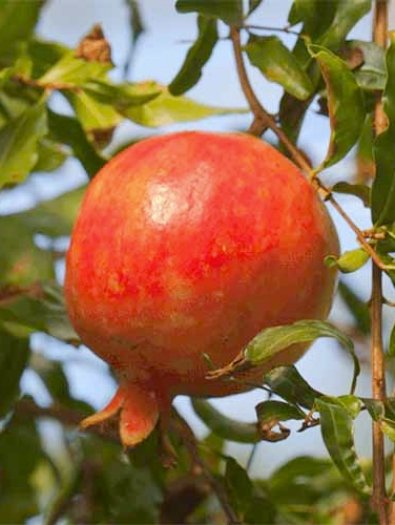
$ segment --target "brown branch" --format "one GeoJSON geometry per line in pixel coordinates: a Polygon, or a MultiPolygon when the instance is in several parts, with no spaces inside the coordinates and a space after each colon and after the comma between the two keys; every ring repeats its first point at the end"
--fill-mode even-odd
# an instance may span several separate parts
{"type": "Polygon", "coordinates": [[[284,131],[277,125],[273,116],[266,111],[256,96],[253,90],[248,77],[243,58],[242,53],[240,37],[240,29],[233,26],[230,31],[230,35],[232,41],[237,70],[242,90],[247,100],[251,110],[256,120],[260,122],[261,126],[261,132],[260,133],[257,125],[254,126],[254,135],[260,135],[267,128],[272,130],[287,149],[295,162],[307,174],[311,172],[311,165],[304,155],[290,140],[284,131]]]}
{"type": "Polygon", "coordinates": [[[174,430],[180,437],[185,447],[188,451],[192,460],[201,471],[213,491],[217,497],[220,504],[227,518],[228,523],[234,525],[240,525],[241,523],[238,517],[229,503],[226,492],[222,484],[216,479],[200,456],[196,439],[191,429],[184,419],[174,410],[173,412],[174,416],[172,419],[171,423],[174,430]]]}
{"type": "MultiPolygon", "coordinates": [[[[373,398],[383,401],[386,397],[384,354],[382,336],[382,307],[383,303],[382,284],[382,271],[378,265],[372,265],[372,293],[371,306],[372,328],[371,351],[371,363],[372,367],[371,376],[373,398]]],[[[373,457],[373,486],[372,505],[378,516],[380,525],[387,525],[389,521],[386,489],[385,482],[385,464],[384,437],[378,422],[373,422],[372,435],[373,457]]],[[[374,42],[385,49],[387,44],[388,18],[388,5],[386,0],[376,0],[374,10],[373,37],[374,42]]],[[[382,133],[386,127],[386,116],[383,110],[381,94],[377,96],[375,107],[374,125],[376,134],[382,133]]],[[[391,523],[394,523],[394,506],[391,504],[391,523]]]]}

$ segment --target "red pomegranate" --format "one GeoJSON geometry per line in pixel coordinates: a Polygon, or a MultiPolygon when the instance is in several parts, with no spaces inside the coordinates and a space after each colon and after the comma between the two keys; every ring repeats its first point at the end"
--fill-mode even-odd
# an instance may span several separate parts
{"type": "MultiPolygon", "coordinates": [[[[168,411],[172,398],[178,394],[197,396],[221,396],[240,390],[240,385],[206,380],[207,366],[202,354],[208,354],[215,365],[224,366],[263,328],[310,318],[325,319],[331,305],[335,274],[323,264],[325,255],[338,253],[338,239],[331,220],[312,187],[293,164],[275,149],[262,141],[247,135],[198,132],[181,132],[144,140],[118,154],[97,174],[87,191],[73,234],[67,260],[65,291],[69,315],[83,342],[113,367],[119,379],[120,386],[114,398],[104,410],[84,421],[84,426],[98,423],[120,412],[120,434],[124,445],[135,445],[152,431],[160,414],[168,411]]],[[[294,362],[306,348],[295,344],[269,361],[264,369],[294,362]]]]}

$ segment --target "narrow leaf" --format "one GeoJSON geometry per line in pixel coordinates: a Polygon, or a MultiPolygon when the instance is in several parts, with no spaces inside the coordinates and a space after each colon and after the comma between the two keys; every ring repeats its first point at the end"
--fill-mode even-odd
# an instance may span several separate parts
{"type": "Polygon", "coordinates": [[[50,252],[39,249],[35,244],[33,238],[33,232],[26,225],[25,221],[17,215],[11,215],[7,216],[0,216],[0,287],[6,297],[11,294],[6,293],[7,290],[13,291],[17,291],[26,287],[30,287],[38,281],[54,278],[53,259],[50,252]]]}
{"type": "Polygon", "coordinates": [[[383,96],[383,107],[388,123],[387,129],[377,137],[374,146],[374,155],[376,166],[376,174],[372,189],[372,216],[373,222],[377,225],[389,224],[395,221],[395,150],[394,146],[395,140],[395,32],[390,32],[390,45],[386,54],[386,60],[387,80],[383,96]]]}
{"type": "Polygon", "coordinates": [[[48,123],[51,135],[60,143],[65,144],[71,147],[74,154],[81,163],[89,176],[93,177],[105,163],[107,161],[98,154],[87,138],[79,122],[74,118],[59,114],[52,111],[48,111],[48,123]]]}
{"type": "Polygon", "coordinates": [[[79,338],[71,325],[66,312],[62,290],[55,284],[46,283],[39,288],[36,296],[24,294],[17,295],[0,306],[0,325],[2,329],[21,337],[26,336],[35,332],[44,332],[60,340],[73,344],[79,344],[79,338]]]}
{"type": "Polygon", "coordinates": [[[44,105],[40,103],[28,109],[15,119],[10,121],[0,131],[0,189],[4,184],[17,183],[22,182],[30,172],[36,163],[39,157],[38,150],[38,143],[43,136],[47,133],[47,124],[46,113],[44,105]]]}
{"type": "Polygon", "coordinates": [[[236,460],[227,456],[225,468],[225,486],[232,506],[239,516],[243,517],[251,502],[253,487],[252,483],[246,471],[238,464],[236,460]]]}
{"type": "Polygon", "coordinates": [[[336,183],[331,189],[334,192],[345,194],[352,195],[360,199],[363,203],[365,207],[370,207],[370,197],[371,191],[369,187],[365,185],[361,184],[352,184],[344,181],[336,183]]]}
{"type": "Polygon", "coordinates": [[[106,62],[90,61],[75,57],[75,52],[70,52],[66,54],[38,80],[42,86],[48,85],[65,84],[74,87],[81,86],[82,84],[90,79],[95,79],[103,77],[111,68],[111,64],[106,62]]]}
{"type": "Polygon", "coordinates": [[[357,54],[363,55],[360,57],[361,63],[355,70],[355,77],[359,86],[363,89],[368,91],[383,90],[385,86],[386,78],[385,54],[382,48],[375,43],[358,40],[352,40],[347,43],[347,50],[351,57],[357,54]]]}
{"type": "Polygon", "coordinates": [[[25,338],[18,338],[0,329],[0,375],[1,379],[0,384],[0,418],[6,415],[19,393],[19,387],[20,379],[27,363],[29,356],[29,341],[25,338]]]}
{"type": "Polygon", "coordinates": [[[326,86],[328,101],[328,105],[331,128],[331,138],[326,158],[317,171],[334,164],[341,160],[349,151],[359,138],[365,119],[365,113],[364,100],[361,92],[352,73],[345,62],[328,50],[320,46],[310,45],[309,50],[312,55],[318,61],[326,86]]]}
{"type": "Polygon", "coordinates": [[[329,453],[332,459],[346,480],[360,493],[366,496],[370,495],[371,491],[358,460],[353,439],[353,417],[350,413],[336,398],[328,397],[323,397],[316,400],[316,407],[320,414],[322,436],[329,453]]]}
{"type": "Polygon", "coordinates": [[[248,11],[247,16],[251,15],[262,3],[263,0],[248,0],[248,11]]]}
{"type": "Polygon", "coordinates": [[[306,415],[298,406],[275,400],[269,400],[260,403],[255,407],[259,424],[260,433],[263,440],[274,442],[285,439],[290,435],[290,430],[282,425],[282,421],[295,420],[305,420],[306,415]]]}
{"type": "Polygon", "coordinates": [[[324,395],[312,388],[302,377],[294,366],[280,366],[282,367],[277,367],[265,375],[264,380],[265,384],[269,386],[272,391],[293,405],[298,405],[310,410],[313,408],[316,398],[324,395]]]}
{"type": "Polygon", "coordinates": [[[369,413],[374,421],[378,422],[383,432],[395,443],[395,399],[386,399],[384,402],[379,400],[373,399],[365,399],[364,397],[363,401],[369,413]]]}
{"type": "Polygon", "coordinates": [[[38,206],[30,210],[19,213],[14,216],[25,226],[32,235],[40,233],[50,237],[69,236],[80,208],[82,200],[86,190],[86,186],[84,186],[65,193],[56,198],[41,202],[38,206]]]}
{"type": "MultiPolygon", "coordinates": [[[[317,43],[321,45],[336,51],[342,43],[342,42],[349,32],[361,18],[369,12],[371,8],[371,0],[342,0],[338,2],[333,2],[334,16],[330,25],[330,26],[322,36],[318,39],[317,43]]],[[[323,2],[318,1],[318,5],[321,6],[323,2]]]]}
{"type": "Polygon", "coordinates": [[[105,104],[109,104],[122,113],[122,110],[132,106],[138,106],[146,103],[155,98],[161,94],[162,88],[156,82],[150,81],[134,83],[113,84],[107,81],[101,80],[91,80],[83,84],[84,91],[96,100],[105,104]]]}
{"type": "Polygon", "coordinates": [[[240,24],[243,18],[242,5],[242,0],[176,0],[176,8],[179,13],[188,13],[195,12],[210,17],[219,18],[227,24],[240,24]]]}
{"type": "Polygon", "coordinates": [[[46,137],[45,137],[40,141],[39,141],[37,150],[38,154],[38,159],[36,163],[33,168],[33,172],[51,172],[57,170],[67,160],[68,154],[62,146],[58,144],[46,137]]]}
{"type": "Polygon", "coordinates": [[[169,94],[165,88],[162,88],[162,92],[160,96],[149,102],[143,105],[130,107],[123,110],[122,114],[134,122],[143,126],[152,127],[157,127],[164,126],[179,122],[185,122],[203,119],[212,116],[242,113],[248,112],[247,110],[241,109],[224,108],[205,105],[183,96],[175,97],[169,94]]]}
{"type": "Polygon", "coordinates": [[[203,399],[197,398],[191,398],[192,406],[195,412],[214,433],[224,439],[241,443],[256,443],[261,439],[259,434],[257,425],[253,423],[242,423],[225,416],[212,406],[214,405],[203,399]]]}
{"type": "Polygon", "coordinates": [[[331,255],[325,258],[325,264],[329,267],[336,267],[343,273],[351,273],[356,271],[362,267],[368,262],[370,258],[367,252],[364,249],[360,248],[344,252],[340,257],[336,257],[331,255]]]}
{"type": "Polygon", "coordinates": [[[293,344],[310,342],[322,337],[327,337],[334,338],[349,351],[354,363],[354,372],[352,384],[352,393],[355,387],[356,379],[359,374],[360,370],[359,362],[355,354],[352,340],[329,323],[322,321],[308,320],[306,321],[300,321],[293,324],[268,328],[259,333],[247,346],[244,352],[244,356],[247,361],[254,365],[258,365],[263,363],[267,360],[288,347],[293,344]]]}
{"type": "Polygon", "coordinates": [[[370,333],[370,328],[371,324],[370,317],[370,311],[367,303],[363,301],[355,294],[353,290],[342,281],[340,281],[338,287],[338,291],[340,296],[349,310],[353,317],[359,330],[366,335],[370,333]]]}
{"type": "Polygon", "coordinates": [[[198,16],[198,37],[192,46],[188,51],[183,64],[180,70],[172,81],[168,87],[170,94],[177,96],[186,92],[198,82],[202,74],[202,69],[209,59],[212,53],[214,47],[218,40],[217,21],[203,16],[198,16]]]}
{"type": "Polygon", "coordinates": [[[6,55],[16,43],[28,39],[31,35],[38,20],[41,8],[44,4],[44,0],[39,0],[32,2],[16,2],[8,0],[1,0],[0,5],[0,55],[6,55]]]}
{"type": "Polygon", "coordinates": [[[252,35],[249,40],[245,48],[250,61],[255,66],[270,80],[279,84],[290,94],[300,100],[304,100],[308,98],[313,91],[313,86],[309,77],[298,63],[294,56],[282,42],[279,38],[274,36],[260,37],[252,35]]]}

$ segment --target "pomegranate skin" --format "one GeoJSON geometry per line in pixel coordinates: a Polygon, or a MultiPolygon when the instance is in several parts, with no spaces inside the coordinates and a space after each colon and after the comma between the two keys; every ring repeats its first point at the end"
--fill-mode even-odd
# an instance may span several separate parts
{"type": "MultiPolygon", "coordinates": [[[[74,229],[67,257],[65,290],[67,307],[72,322],[82,341],[116,370],[122,383],[137,385],[158,399],[170,399],[180,393],[200,396],[223,395],[240,390],[240,385],[205,380],[208,365],[202,355],[207,353],[216,366],[224,366],[263,328],[305,319],[325,319],[330,308],[336,273],[324,265],[325,255],[338,253],[338,239],[330,217],[311,186],[296,167],[275,149],[262,141],[247,135],[198,132],[181,132],[144,140],[118,154],[97,174],[88,189],[74,229]]],[[[264,368],[294,362],[306,348],[296,344],[280,354],[264,368]]]]}

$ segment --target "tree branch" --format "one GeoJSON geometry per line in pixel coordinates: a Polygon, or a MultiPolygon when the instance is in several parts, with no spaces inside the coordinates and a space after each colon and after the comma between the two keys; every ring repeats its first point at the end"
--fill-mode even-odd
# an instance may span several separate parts
{"type": "MultiPolygon", "coordinates": [[[[382,338],[382,307],[383,303],[382,284],[382,270],[376,265],[372,266],[372,291],[371,310],[372,322],[371,357],[372,369],[371,373],[372,391],[373,398],[383,401],[386,397],[384,352],[382,338]]],[[[378,515],[380,525],[388,525],[388,510],[385,480],[385,464],[384,437],[378,422],[373,422],[372,436],[373,448],[373,488],[372,505],[378,515]]],[[[387,45],[388,17],[387,0],[376,0],[374,10],[373,39],[375,43],[385,49],[387,45]]],[[[374,126],[376,135],[382,133],[386,127],[386,117],[383,110],[382,97],[378,95],[375,106],[374,126]]],[[[391,504],[391,523],[394,523],[394,506],[391,504]]]]}
{"type": "Polygon", "coordinates": [[[261,104],[254,92],[250,83],[245,66],[242,54],[240,35],[240,29],[236,27],[232,26],[230,32],[238,75],[240,80],[241,87],[255,118],[253,124],[254,125],[253,134],[258,136],[262,134],[264,130],[268,128],[272,130],[287,149],[295,162],[307,174],[311,172],[311,165],[302,152],[290,141],[288,137],[282,129],[278,127],[273,116],[268,113],[261,104]],[[255,124],[256,119],[260,124],[260,128],[255,124]]]}

